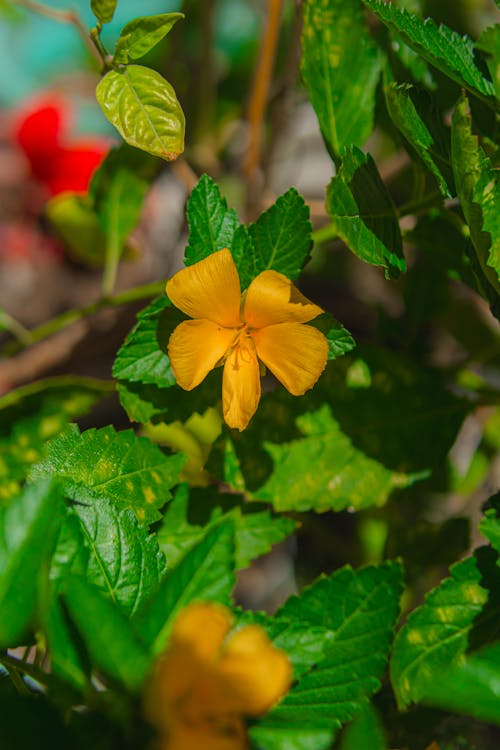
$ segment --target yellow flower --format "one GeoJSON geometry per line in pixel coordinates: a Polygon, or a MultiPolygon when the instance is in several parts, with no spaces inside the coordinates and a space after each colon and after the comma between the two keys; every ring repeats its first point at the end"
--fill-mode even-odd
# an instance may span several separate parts
{"type": "Polygon", "coordinates": [[[231,613],[224,607],[211,603],[191,603],[175,619],[167,651],[158,661],[146,688],[144,703],[146,717],[158,731],[160,750],[244,750],[247,746],[247,736],[244,717],[256,717],[268,711],[289,689],[292,677],[292,670],[288,657],[271,643],[262,628],[256,625],[245,626],[228,637],[233,621],[231,613]]]}
{"type": "Polygon", "coordinates": [[[173,304],[193,319],[179,324],[171,335],[168,350],[172,368],[178,384],[187,391],[195,388],[215,366],[224,361],[222,393],[224,419],[229,426],[243,431],[256,411],[261,394],[259,359],[293,395],[302,395],[316,383],[327,362],[328,344],[324,335],[314,327],[305,325],[324,311],[301,294],[287,277],[273,270],[264,271],[257,276],[242,296],[238,273],[230,251],[223,249],[178,272],[167,282],[166,291],[173,304]]]}

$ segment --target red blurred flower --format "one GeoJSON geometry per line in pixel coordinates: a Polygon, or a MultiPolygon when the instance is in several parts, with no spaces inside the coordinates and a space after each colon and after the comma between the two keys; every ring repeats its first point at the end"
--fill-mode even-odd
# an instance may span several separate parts
{"type": "Polygon", "coordinates": [[[109,148],[109,144],[103,139],[92,137],[80,140],[67,139],[67,134],[70,128],[70,118],[67,103],[55,95],[50,95],[31,103],[19,113],[14,124],[14,139],[29,161],[33,177],[45,187],[51,196],[67,191],[86,192],[93,173],[103,160],[109,148]]]}

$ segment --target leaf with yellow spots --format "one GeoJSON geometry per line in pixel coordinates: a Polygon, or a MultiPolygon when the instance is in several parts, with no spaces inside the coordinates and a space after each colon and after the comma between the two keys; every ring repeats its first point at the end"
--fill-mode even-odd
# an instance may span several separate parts
{"type": "Polygon", "coordinates": [[[141,524],[150,524],[160,518],[159,510],[171,497],[170,489],[179,482],[179,473],[185,460],[183,454],[166,455],[146,438],[136,436],[132,430],[116,432],[111,425],[100,429],[90,429],[80,435],[77,426],[52,441],[48,446],[46,459],[32,467],[31,478],[39,478],[55,475],[62,478],[67,496],[80,503],[91,504],[93,499],[106,498],[118,509],[131,509],[141,524]]]}

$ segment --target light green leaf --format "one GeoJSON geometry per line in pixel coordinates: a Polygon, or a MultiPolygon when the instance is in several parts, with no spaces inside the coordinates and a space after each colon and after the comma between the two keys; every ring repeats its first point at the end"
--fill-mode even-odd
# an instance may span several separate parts
{"type": "Polygon", "coordinates": [[[185,118],[172,86],[156,71],[142,66],[130,65],[121,71],[114,70],[107,73],[97,86],[96,95],[104,114],[117,129],[127,143],[169,161],[177,158],[184,149],[184,140],[185,118]]]}
{"type": "Polygon", "coordinates": [[[119,510],[126,508],[131,509],[141,524],[148,524],[160,518],[159,510],[171,497],[170,489],[178,482],[178,476],[185,459],[181,454],[167,456],[155,445],[145,438],[136,436],[132,430],[116,432],[111,425],[98,430],[90,429],[80,434],[76,427],[54,440],[48,446],[46,459],[33,467],[31,471],[31,478],[36,479],[54,475],[61,477],[67,496],[78,502],[88,503],[97,498],[106,498],[119,510]]]}
{"type": "Polygon", "coordinates": [[[234,527],[232,521],[228,519],[208,531],[202,539],[188,552],[176,566],[168,571],[157,592],[134,618],[134,623],[144,642],[148,643],[156,655],[164,649],[173,620],[179,610],[193,600],[216,601],[227,605],[231,603],[231,592],[235,582],[234,569],[234,527]]]}
{"type": "Polygon", "coordinates": [[[231,248],[235,231],[240,222],[234,209],[228,209],[226,199],[222,197],[218,186],[212,178],[205,174],[201,178],[192,192],[187,204],[187,215],[189,227],[189,242],[185,252],[185,262],[187,266],[199,261],[216,251],[226,248],[231,248]]]}
{"type": "MultiPolygon", "coordinates": [[[[58,577],[64,577],[68,570],[86,577],[87,581],[94,584],[129,616],[136,612],[157,589],[165,571],[165,559],[159,548],[157,538],[139,525],[131,510],[119,510],[107,500],[97,499],[90,504],[75,504],[68,520],[71,524],[67,530],[74,529],[77,520],[76,531],[78,535],[80,562],[76,566],[74,555],[69,555],[68,565],[58,565],[58,577]],[[86,558],[84,562],[81,558],[84,553],[86,558]]],[[[64,542],[66,550],[68,543],[67,538],[64,542]]],[[[60,549],[59,558],[63,555],[60,549]]]]}
{"type": "Polygon", "coordinates": [[[386,750],[386,742],[382,726],[378,714],[370,703],[366,703],[361,710],[343,732],[339,746],[339,750],[359,750],[362,748],[366,748],[370,750],[386,750]]]}
{"type": "Polygon", "coordinates": [[[364,154],[355,147],[345,149],[342,158],[342,165],[337,175],[333,177],[327,189],[326,206],[337,234],[358,257],[370,264],[383,267],[387,277],[397,277],[401,271],[406,271],[406,264],[403,256],[401,233],[394,205],[374,162],[369,154],[364,154]]]}
{"type": "Polygon", "coordinates": [[[460,662],[440,671],[439,678],[429,682],[426,686],[422,698],[423,702],[442,709],[471,716],[478,720],[500,725],[500,642],[488,646],[468,656],[460,662]]]}
{"type": "Polygon", "coordinates": [[[436,179],[441,193],[446,197],[451,198],[453,186],[451,171],[450,148],[448,135],[442,122],[435,116],[432,124],[428,115],[432,110],[432,101],[428,94],[420,93],[413,87],[407,84],[400,85],[392,84],[385,88],[388,111],[394,123],[436,179]]]}
{"type": "Polygon", "coordinates": [[[126,64],[131,59],[139,59],[157,45],[170,31],[176,22],[185,16],[181,13],[166,13],[156,15],[137,18],[127,24],[122,30],[114,51],[114,62],[126,64]]]}
{"type": "Polygon", "coordinates": [[[399,601],[402,589],[402,570],[398,563],[386,563],[378,567],[370,567],[355,571],[346,566],[329,577],[322,576],[297,597],[293,597],[276,613],[277,619],[287,619],[314,628],[323,628],[324,655],[314,667],[303,675],[279,704],[250,730],[251,737],[268,750],[326,750],[340,727],[355,716],[365,704],[370,695],[379,690],[399,612],[399,601]]]}
{"type": "Polygon", "coordinates": [[[188,486],[183,484],[179,489],[169,506],[158,530],[158,542],[167,559],[169,566],[175,566],[182,558],[206,533],[209,529],[217,527],[225,519],[233,519],[235,535],[235,566],[237,570],[247,567],[251,561],[269,552],[273,545],[281,541],[291,534],[297,526],[296,522],[283,516],[273,516],[270,511],[255,503],[243,505],[236,504],[234,495],[226,495],[212,494],[209,488],[192,491],[193,500],[190,505],[195,512],[198,506],[203,506],[203,511],[198,523],[189,522],[188,513],[190,507],[188,486]]]}
{"type": "Polygon", "coordinates": [[[82,578],[71,576],[66,579],[63,589],[63,601],[79,633],[83,640],[95,667],[107,676],[132,692],[139,691],[150,667],[150,656],[134,631],[131,623],[121,611],[94,586],[82,578]]]}
{"type": "Polygon", "coordinates": [[[379,0],[363,0],[366,6],[372,10],[384,24],[401,35],[404,41],[432,65],[444,73],[461,86],[466,88],[473,93],[484,98],[494,97],[494,90],[491,82],[484,77],[475,63],[474,56],[474,46],[472,40],[457,33],[444,25],[437,26],[430,17],[423,21],[415,15],[404,10],[400,10],[393,4],[384,3],[379,0]]]}
{"type": "Polygon", "coordinates": [[[8,505],[0,505],[0,610],[2,614],[0,621],[0,645],[1,649],[20,645],[35,615],[44,579],[48,579],[50,557],[54,549],[65,512],[61,488],[57,482],[49,480],[26,486],[21,494],[11,500],[8,505]]]}
{"type": "Polygon", "coordinates": [[[87,377],[62,376],[43,380],[12,390],[0,398],[0,499],[8,499],[19,492],[20,484],[25,477],[31,465],[43,457],[47,441],[65,430],[70,420],[83,415],[98,401],[112,392],[114,384],[87,377]]]}
{"type": "Polygon", "coordinates": [[[344,147],[353,145],[362,146],[372,132],[374,120],[375,93],[384,57],[372,39],[365,24],[363,9],[359,0],[305,0],[303,21],[301,71],[310,99],[318,118],[322,134],[333,157],[337,158],[344,147]]]}
{"type": "Polygon", "coordinates": [[[500,181],[498,177],[498,170],[494,169],[490,161],[479,144],[478,139],[472,132],[472,124],[468,109],[467,97],[463,94],[455,110],[452,120],[452,161],[457,191],[466,220],[469,227],[477,259],[484,274],[498,294],[500,290],[500,213],[498,209],[500,205],[500,181]]]}
{"type": "Polygon", "coordinates": [[[49,221],[64,245],[65,250],[71,258],[91,267],[102,267],[104,263],[106,250],[106,239],[103,228],[88,196],[65,191],[49,200],[45,207],[45,213],[49,221]]]}
{"type": "MultiPolygon", "coordinates": [[[[396,637],[391,664],[391,679],[399,706],[403,708],[422,699],[437,676],[460,658],[468,647],[472,627],[478,625],[478,618],[489,597],[489,592],[483,585],[483,572],[478,557],[470,557],[450,567],[451,577],[446,579],[427,595],[425,603],[414,611],[396,637]]],[[[500,611],[500,601],[492,601],[488,619],[498,622],[500,611]]],[[[500,576],[495,584],[497,591],[500,576]]]]}
{"type": "Polygon", "coordinates": [[[113,18],[118,0],[91,0],[91,7],[94,14],[99,21],[103,23],[109,23],[113,18]]]}

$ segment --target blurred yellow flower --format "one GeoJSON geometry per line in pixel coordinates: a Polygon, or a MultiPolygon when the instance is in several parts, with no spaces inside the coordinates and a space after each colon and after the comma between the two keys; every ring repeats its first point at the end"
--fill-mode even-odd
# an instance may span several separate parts
{"type": "Polygon", "coordinates": [[[305,325],[324,311],[301,294],[287,277],[273,270],[264,271],[257,276],[242,296],[238,273],[230,251],[223,249],[178,272],[167,282],[166,291],[173,304],[193,319],[179,324],[170,337],[168,352],[177,383],[185,390],[196,388],[214,367],[224,362],[222,394],[224,419],[231,428],[245,429],[257,408],[261,393],[259,359],[293,395],[302,395],[316,383],[326,364],[328,355],[328,343],[324,335],[314,327],[305,325]]]}
{"type": "Polygon", "coordinates": [[[144,698],[144,708],[146,717],[159,733],[159,747],[163,750],[245,750],[248,744],[244,717],[256,717],[268,711],[289,689],[292,678],[292,667],[285,653],[273,646],[263,629],[256,625],[247,625],[229,635],[233,622],[232,614],[224,607],[211,603],[192,603],[182,610],[174,622],[168,647],[165,653],[158,661],[147,685],[144,698]]]}

